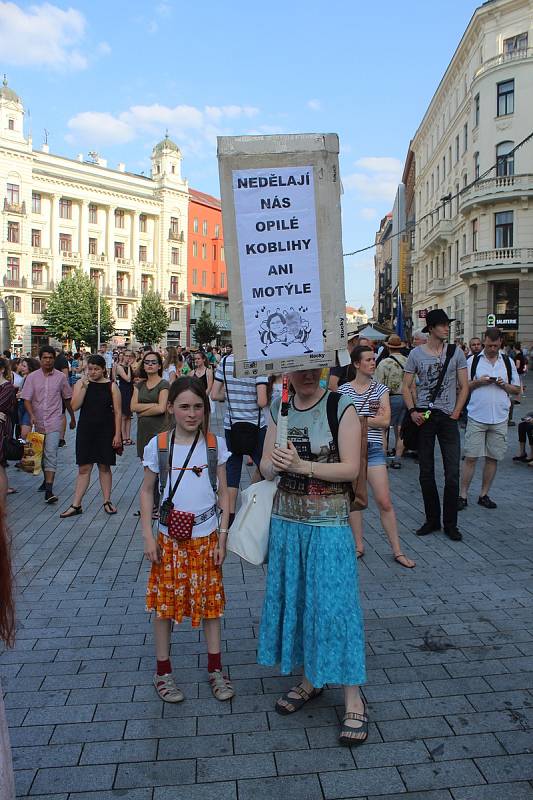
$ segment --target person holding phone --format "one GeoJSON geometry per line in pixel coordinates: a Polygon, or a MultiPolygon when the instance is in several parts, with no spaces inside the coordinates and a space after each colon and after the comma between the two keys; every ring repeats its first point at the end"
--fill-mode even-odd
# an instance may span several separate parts
{"type": "Polygon", "coordinates": [[[458,504],[458,511],[464,510],[468,504],[467,496],[469,487],[473,477],[478,458],[485,457],[481,490],[477,503],[487,509],[494,509],[498,506],[488,495],[496,474],[498,461],[504,458],[507,448],[508,419],[512,396],[520,395],[521,389],[519,376],[514,362],[509,357],[500,353],[502,342],[501,332],[496,328],[488,328],[484,335],[484,347],[482,353],[472,356],[467,362],[467,372],[469,379],[470,398],[467,408],[467,423],[464,445],[464,460],[458,504]]]}

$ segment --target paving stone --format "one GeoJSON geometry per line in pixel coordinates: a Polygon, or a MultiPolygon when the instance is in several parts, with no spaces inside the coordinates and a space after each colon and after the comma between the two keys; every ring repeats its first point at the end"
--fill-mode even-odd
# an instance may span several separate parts
{"type": "Polygon", "coordinates": [[[82,706],[73,706],[51,707],[32,709],[26,714],[24,725],[36,725],[57,724],[83,722],[91,722],[95,711],[95,705],[84,705],[82,706]]]}
{"type": "MultiPolygon", "coordinates": [[[[309,746],[305,730],[291,729],[287,730],[243,733],[235,733],[233,737],[235,754],[245,754],[269,752],[276,752],[288,750],[303,749],[307,749],[309,746]]],[[[310,729],[313,730],[324,730],[322,729],[310,729]]]]}
{"type": "Polygon", "coordinates": [[[117,722],[98,722],[67,724],[57,724],[51,739],[51,744],[63,744],[81,742],[103,742],[121,739],[124,732],[125,723],[121,721],[117,722]]]}
{"type": "Polygon", "coordinates": [[[240,755],[197,759],[197,783],[221,780],[234,780],[248,778],[267,777],[276,775],[276,769],[273,756],[269,754],[256,754],[252,755],[240,755]]]}
{"type": "Polygon", "coordinates": [[[422,763],[431,760],[428,751],[423,742],[396,741],[398,742],[377,743],[373,744],[368,742],[365,745],[353,750],[355,761],[358,768],[369,768],[393,766],[408,764],[422,763]]]}
{"type": "Polygon", "coordinates": [[[426,745],[429,751],[431,759],[435,761],[463,759],[468,758],[475,758],[483,756],[503,755],[501,743],[496,738],[493,734],[489,733],[487,734],[474,734],[426,740],[426,745]]]}
{"type": "Polygon", "coordinates": [[[94,742],[86,743],[83,748],[83,752],[79,763],[83,765],[100,764],[114,764],[128,762],[150,761],[155,760],[157,752],[157,740],[153,739],[143,739],[141,740],[94,742]]]}
{"type": "Polygon", "coordinates": [[[418,700],[406,700],[402,702],[410,717],[422,717],[472,712],[473,707],[469,701],[463,696],[451,696],[447,697],[442,697],[418,700]]]}
{"type": "Polygon", "coordinates": [[[278,776],[348,769],[353,770],[355,765],[350,749],[339,747],[335,749],[331,748],[307,750],[298,750],[279,752],[275,754],[275,758],[278,776]]]}
{"type": "Polygon", "coordinates": [[[114,765],[93,767],[81,766],[43,769],[39,769],[31,788],[31,795],[67,791],[82,791],[108,789],[112,787],[116,769],[114,765]]]}
{"type": "Polygon", "coordinates": [[[473,676],[443,680],[434,680],[424,681],[424,685],[432,697],[460,695],[468,695],[471,693],[482,693],[491,691],[491,687],[487,681],[481,677],[473,676]]]}
{"type": "Polygon", "coordinates": [[[22,769],[30,765],[34,769],[46,767],[73,766],[78,763],[81,752],[81,745],[58,745],[30,746],[18,747],[12,746],[12,753],[14,769],[22,769]]]}
{"type": "Polygon", "coordinates": [[[42,726],[13,727],[10,732],[11,747],[35,746],[48,744],[54,730],[54,725],[42,726]]]}
{"type": "Polygon", "coordinates": [[[482,758],[476,759],[476,764],[486,779],[487,783],[496,783],[506,781],[522,781],[533,780],[533,755],[529,753],[525,754],[513,755],[508,755],[491,758],[482,758]]]}
{"type": "Polygon", "coordinates": [[[159,762],[154,761],[124,764],[118,765],[114,787],[116,789],[128,789],[136,787],[151,787],[168,785],[173,786],[178,786],[195,782],[195,761],[191,759],[164,761],[159,762]]]}
{"type": "Polygon", "coordinates": [[[145,788],[143,789],[128,789],[126,795],[123,790],[115,790],[94,792],[70,793],[69,800],[118,800],[125,797],[125,800],[152,800],[152,788],[145,788]]]}
{"type": "Polygon", "coordinates": [[[494,730],[502,731],[509,730],[517,730],[522,729],[533,721],[533,715],[524,710],[510,710],[506,711],[481,712],[474,714],[464,714],[447,717],[447,721],[457,734],[490,732],[494,730]]]}
{"type": "Polygon", "coordinates": [[[523,691],[493,692],[486,694],[468,696],[468,700],[475,709],[479,711],[486,711],[519,708],[533,708],[533,695],[525,690],[523,691]]]}
{"type": "Polygon", "coordinates": [[[510,800],[533,800],[533,787],[527,783],[521,782],[515,782],[511,783],[500,783],[496,785],[488,786],[480,786],[456,789],[452,792],[454,800],[502,800],[502,798],[510,798],[510,800]]]}
{"type": "Polygon", "coordinates": [[[506,750],[508,754],[529,753],[533,753],[533,735],[530,729],[524,730],[497,732],[496,736],[506,750]]]}
{"type": "MultiPolygon", "coordinates": [[[[153,800],[237,800],[237,788],[235,782],[217,782],[212,784],[190,785],[184,787],[173,786],[159,787],[154,788],[153,800]]],[[[127,799],[130,800],[130,794],[127,799]]]]}
{"type": "Polygon", "coordinates": [[[453,730],[445,719],[439,715],[434,717],[411,719],[392,721],[383,721],[378,723],[378,727],[384,741],[414,740],[433,737],[449,736],[453,736],[453,730]]]}
{"type": "Polygon", "coordinates": [[[36,769],[27,769],[25,770],[18,770],[15,774],[15,785],[17,796],[24,795],[28,793],[36,775],[36,769]]]}
{"type": "Polygon", "coordinates": [[[136,720],[129,720],[126,724],[124,739],[165,738],[172,738],[190,736],[195,736],[197,731],[197,722],[195,717],[187,718],[156,719],[136,720]]]}
{"type": "Polygon", "coordinates": [[[485,780],[472,761],[464,759],[465,760],[446,761],[424,764],[401,766],[398,769],[408,791],[420,791],[433,789],[484,784],[485,780]]]}
{"type": "Polygon", "coordinates": [[[382,768],[350,770],[343,772],[328,772],[320,774],[320,779],[326,800],[331,800],[339,798],[347,798],[360,797],[374,794],[386,787],[389,794],[404,792],[405,787],[396,768],[384,767],[382,768]]]}
{"type": "MultiPolygon", "coordinates": [[[[233,743],[231,734],[208,735],[174,738],[165,738],[160,740],[157,756],[158,760],[188,758],[213,757],[233,754],[233,743]]],[[[120,761],[127,759],[118,759],[120,761]]]]}
{"type": "MultiPolygon", "coordinates": [[[[292,776],[265,778],[261,780],[238,780],[239,800],[272,800],[272,798],[282,797],[288,800],[323,800],[323,795],[317,775],[298,775],[292,776]]],[[[199,796],[198,800],[205,800],[199,796]]]]}

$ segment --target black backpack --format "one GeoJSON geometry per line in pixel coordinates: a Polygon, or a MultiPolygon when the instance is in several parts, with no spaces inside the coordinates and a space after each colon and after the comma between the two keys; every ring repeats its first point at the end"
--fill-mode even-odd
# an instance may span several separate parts
{"type": "MultiPolygon", "coordinates": [[[[474,355],[471,366],[470,375],[470,380],[473,381],[474,380],[477,368],[481,355],[481,353],[477,353],[479,354],[474,355]]],[[[511,384],[512,382],[512,366],[511,361],[508,355],[502,354],[503,359],[506,367],[508,379],[508,383],[511,384]]]]}

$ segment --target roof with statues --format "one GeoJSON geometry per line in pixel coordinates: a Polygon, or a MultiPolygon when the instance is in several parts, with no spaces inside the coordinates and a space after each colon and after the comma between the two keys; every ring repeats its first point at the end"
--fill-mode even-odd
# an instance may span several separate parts
{"type": "Polygon", "coordinates": [[[4,73],[3,81],[2,85],[0,89],[0,99],[5,99],[17,103],[22,103],[19,97],[14,90],[11,89],[8,85],[7,77],[4,73]]]}

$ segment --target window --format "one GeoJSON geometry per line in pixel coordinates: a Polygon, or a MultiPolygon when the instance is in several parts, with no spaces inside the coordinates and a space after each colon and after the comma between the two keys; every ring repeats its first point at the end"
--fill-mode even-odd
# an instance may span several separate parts
{"type": "Polygon", "coordinates": [[[455,162],[456,164],[459,160],[460,154],[460,148],[459,135],[456,135],[455,140],[455,162]]]}
{"type": "Polygon", "coordinates": [[[140,214],[139,219],[139,230],[142,234],[147,232],[147,216],[144,214],[140,214]]]}
{"type": "Polygon", "coordinates": [[[463,188],[466,188],[468,184],[468,176],[466,172],[465,172],[463,176],[463,188]]]}
{"type": "Polygon", "coordinates": [[[170,278],[170,293],[173,295],[177,295],[179,291],[178,284],[178,276],[172,275],[170,278]]]}
{"type": "Polygon", "coordinates": [[[122,319],[127,319],[128,317],[128,304],[126,303],[118,303],[117,306],[117,318],[122,319]]]}
{"type": "Polygon", "coordinates": [[[192,254],[195,258],[196,257],[198,256],[198,246],[196,241],[193,241],[192,246],[192,254]]]}
{"type": "Polygon", "coordinates": [[[458,182],[455,186],[456,206],[456,212],[458,215],[459,211],[460,194],[459,192],[460,188],[458,182]]]}
{"type": "Polygon", "coordinates": [[[41,212],[41,195],[37,193],[32,193],[32,212],[36,214],[40,214],[41,212]]]}
{"type": "Polygon", "coordinates": [[[216,279],[216,272],[212,272],[212,288],[215,289],[216,289],[217,284],[216,279]]]}
{"type": "Polygon", "coordinates": [[[467,152],[468,146],[468,123],[465,123],[463,127],[463,153],[467,152]]]}
{"type": "Polygon", "coordinates": [[[146,294],[146,292],[149,292],[152,287],[152,281],[149,275],[141,275],[141,294],[146,294]]]}
{"type": "Polygon", "coordinates": [[[514,79],[497,83],[497,117],[514,113],[514,79]]]}
{"type": "Polygon", "coordinates": [[[225,274],[226,273],[222,272],[220,274],[220,288],[223,289],[225,288],[225,274]]]}
{"type": "Polygon", "coordinates": [[[59,236],[59,248],[61,252],[72,252],[72,237],[70,234],[66,234],[60,233],[59,236]]]}
{"type": "Polygon", "coordinates": [[[472,238],[472,252],[477,252],[478,248],[478,218],[472,220],[471,224],[472,238]]]}
{"type": "Polygon", "coordinates": [[[21,300],[19,296],[7,295],[5,299],[6,304],[11,311],[18,313],[21,311],[21,300]]]}
{"type": "Polygon", "coordinates": [[[220,259],[223,263],[225,260],[225,255],[224,246],[221,246],[220,251],[220,259]]]}
{"type": "Polygon", "coordinates": [[[479,156],[479,152],[475,152],[474,155],[473,159],[474,163],[474,179],[478,179],[480,174],[479,156]]]}
{"type": "Polygon", "coordinates": [[[216,224],[214,228],[214,238],[217,239],[220,237],[220,225],[218,224],[216,224]]]}
{"type": "Polygon", "coordinates": [[[18,222],[8,221],[8,225],[7,236],[8,242],[13,243],[19,243],[20,239],[20,227],[18,222]]]}
{"type": "Polygon", "coordinates": [[[440,186],[440,167],[441,166],[437,165],[436,172],[436,183],[437,187],[440,186]]]}
{"type": "Polygon", "coordinates": [[[45,311],[46,307],[46,300],[43,298],[37,298],[33,297],[32,300],[32,314],[39,315],[45,311]]]}
{"type": "Polygon", "coordinates": [[[59,203],[59,214],[60,218],[67,219],[72,219],[72,201],[64,198],[60,198],[59,203]]]}
{"type": "Polygon", "coordinates": [[[216,261],[217,259],[217,246],[215,245],[213,245],[212,250],[212,257],[213,261],[216,261]]]}
{"type": "Polygon", "coordinates": [[[8,121],[8,130],[14,131],[15,129],[15,122],[13,118],[9,118],[8,121]]]}
{"type": "Polygon", "coordinates": [[[88,209],[89,215],[89,224],[97,224],[98,209],[96,205],[92,204],[90,204],[88,209]]]}
{"type": "Polygon", "coordinates": [[[193,285],[196,285],[197,283],[197,269],[193,269],[192,272],[192,279],[193,285]]]}
{"type": "Polygon", "coordinates": [[[463,234],[462,237],[462,255],[466,255],[467,249],[467,238],[466,234],[463,234]]]}
{"type": "Polygon", "coordinates": [[[201,248],[202,259],[205,260],[207,259],[207,248],[206,244],[202,244],[201,248]]]}
{"type": "Polygon", "coordinates": [[[34,286],[38,286],[43,284],[43,270],[41,264],[32,264],[32,282],[34,286]]]}
{"type": "Polygon", "coordinates": [[[20,262],[18,257],[7,257],[7,279],[11,281],[19,281],[19,272],[20,262]]]}
{"type": "Polygon", "coordinates": [[[171,264],[174,265],[179,265],[179,252],[178,248],[172,248],[171,251],[171,264]]]}
{"type": "Polygon", "coordinates": [[[41,247],[41,231],[37,229],[32,229],[31,235],[32,237],[32,247],[41,247]]]}
{"type": "Polygon", "coordinates": [[[170,321],[173,322],[179,321],[179,308],[175,307],[170,307],[169,312],[170,317],[170,321]]]}
{"type": "Polygon", "coordinates": [[[479,93],[475,95],[474,100],[474,127],[477,127],[479,125],[480,117],[480,97],[479,93]]]}
{"type": "Polygon", "coordinates": [[[72,268],[68,265],[62,265],[62,279],[68,278],[72,273],[72,268]]]}
{"type": "Polygon", "coordinates": [[[140,245],[139,248],[139,262],[146,262],[147,260],[147,246],[145,245],[140,245]]]}
{"type": "Polygon", "coordinates": [[[194,233],[198,233],[199,228],[198,225],[198,218],[195,217],[193,220],[193,231],[194,233]]]}
{"type": "Polygon", "coordinates": [[[497,177],[509,176],[514,175],[514,153],[512,152],[514,148],[514,142],[510,141],[505,141],[500,143],[496,147],[497,173],[497,177]]]}
{"type": "Polygon", "coordinates": [[[443,156],[442,161],[442,173],[443,181],[445,181],[446,177],[446,156],[443,156]]]}
{"type": "Polygon", "coordinates": [[[528,33],[527,32],[511,37],[504,40],[504,54],[512,55],[521,52],[527,51],[528,45],[528,33]]]}
{"type": "Polygon", "coordinates": [[[115,212],[115,227],[118,228],[122,228],[122,230],[125,226],[125,214],[124,210],[120,209],[116,209],[115,212]]]}
{"type": "Polygon", "coordinates": [[[459,266],[459,240],[455,240],[455,257],[454,261],[455,271],[457,271],[459,266]]]}
{"type": "Polygon", "coordinates": [[[171,217],[170,223],[170,227],[172,234],[179,235],[179,218],[173,217],[171,217]]]}
{"type": "Polygon", "coordinates": [[[125,274],[123,273],[117,273],[117,279],[116,277],[117,287],[117,294],[122,295],[124,294],[126,281],[125,278],[125,274]]]}
{"type": "Polygon", "coordinates": [[[20,189],[19,185],[7,183],[7,200],[10,205],[18,205],[20,201],[20,189]]]}
{"type": "Polygon", "coordinates": [[[448,246],[448,261],[447,265],[448,269],[448,275],[450,275],[452,271],[452,245],[448,246]]]}
{"type": "Polygon", "coordinates": [[[206,288],[207,284],[207,271],[203,270],[205,271],[202,271],[202,275],[201,282],[202,288],[206,288]]]}
{"type": "Polygon", "coordinates": [[[509,248],[513,247],[513,214],[512,210],[507,212],[500,212],[495,214],[495,248],[509,248]]]}
{"type": "Polygon", "coordinates": [[[448,163],[449,171],[451,171],[452,165],[452,149],[451,144],[448,149],[448,163]]]}
{"type": "Polygon", "coordinates": [[[101,279],[102,273],[100,270],[96,269],[91,269],[90,272],[90,279],[95,285],[99,287],[101,279]]]}
{"type": "Polygon", "coordinates": [[[122,242],[114,242],[114,255],[115,259],[118,258],[124,258],[124,243],[122,242]]]}
{"type": "Polygon", "coordinates": [[[89,255],[97,255],[97,239],[95,238],[89,238],[89,255]]]}
{"type": "Polygon", "coordinates": [[[203,220],[202,228],[202,232],[204,236],[207,236],[208,232],[208,225],[207,220],[203,220]]]}
{"type": "Polygon", "coordinates": [[[435,188],[434,174],[432,172],[431,177],[431,195],[433,196],[435,188]]]}

